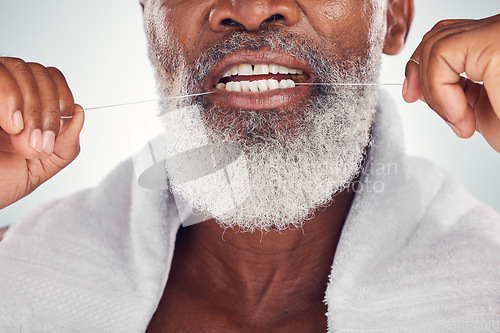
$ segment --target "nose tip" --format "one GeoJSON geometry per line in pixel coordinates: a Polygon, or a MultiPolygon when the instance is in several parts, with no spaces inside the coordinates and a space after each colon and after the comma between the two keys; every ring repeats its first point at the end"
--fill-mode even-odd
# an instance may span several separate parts
{"type": "Polygon", "coordinates": [[[211,30],[215,32],[220,32],[232,28],[238,28],[247,31],[257,31],[268,25],[285,25],[290,26],[295,24],[300,20],[301,12],[294,0],[280,0],[270,1],[248,0],[241,0],[239,1],[226,1],[220,2],[211,10],[209,18],[209,25],[211,30]]]}

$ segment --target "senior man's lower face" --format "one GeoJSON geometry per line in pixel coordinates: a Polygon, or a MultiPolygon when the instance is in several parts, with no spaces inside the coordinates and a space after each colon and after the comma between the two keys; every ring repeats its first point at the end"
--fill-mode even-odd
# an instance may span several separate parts
{"type": "MultiPolygon", "coordinates": [[[[383,1],[374,0],[314,1],[153,1],[145,2],[145,15],[151,61],[155,69],[160,93],[164,98],[171,95],[214,92],[206,97],[175,104],[166,102],[162,106],[162,115],[183,107],[182,120],[164,123],[168,133],[183,131],[190,140],[238,143],[241,147],[247,171],[241,174],[250,184],[245,201],[229,211],[217,192],[224,184],[213,181],[201,181],[174,186],[173,190],[197,209],[212,216],[224,227],[238,226],[242,230],[286,229],[291,225],[300,226],[319,207],[328,205],[358,174],[369,139],[369,133],[376,101],[376,88],[372,86],[300,86],[295,83],[335,83],[376,82],[385,29],[383,1]],[[183,128],[188,117],[190,126],[183,128]]],[[[176,172],[167,169],[172,183],[176,183],[176,172]]]]}

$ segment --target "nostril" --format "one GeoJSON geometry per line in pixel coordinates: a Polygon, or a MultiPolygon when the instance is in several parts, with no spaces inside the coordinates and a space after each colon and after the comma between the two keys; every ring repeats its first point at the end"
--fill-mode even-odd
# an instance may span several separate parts
{"type": "Polygon", "coordinates": [[[217,1],[218,5],[211,9],[209,17],[209,25],[211,30],[215,32],[219,32],[236,29],[251,32],[255,32],[273,25],[284,25],[291,26],[295,24],[300,20],[301,14],[301,10],[295,5],[291,6],[296,1],[283,0],[272,2],[274,1],[236,0],[230,1],[217,1]],[[286,2],[286,6],[282,3],[286,2]]]}
{"type": "MultiPolygon", "coordinates": [[[[244,27],[242,24],[230,18],[226,18],[221,21],[222,26],[223,25],[228,26],[240,26],[244,27]]],[[[272,15],[265,20],[263,21],[261,25],[263,25],[266,23],[272,22],[284,19],[284,16],[280,14],[275,14],[273,15],[272,15]]]]}
{"type": "Polygon", "coordinates": [[[275,14],[273,15],[272,15],[267,19],[263,22],[272,22],[282,19],[284,19],[284,16],[280,14],[275,14]]]}
{"type": "Polygon", "coordinates": [[[232,26],[239,25],[241,24],[232,19],[228,18],[221,20],[221,24],[223,25],[232,26]]]}
{"type": "Polygon", "coordinates": [[[285,19],[285,17],[283,15],[279,14],[273,14],[261,23],[260,27],[263,28],[267,24],[279,21],[284,21],[285,19]]]}

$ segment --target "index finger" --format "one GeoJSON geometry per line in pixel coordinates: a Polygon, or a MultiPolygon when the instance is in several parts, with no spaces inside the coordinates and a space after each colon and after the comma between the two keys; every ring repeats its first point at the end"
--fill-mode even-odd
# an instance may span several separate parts
{"type": "Polygon", "coordinates": [[[71,116],[75,113],[74,99],[73,95],[65,78],[63,74],[57,68],[51,67],[46,68],[49,72],[56,86],[59,95],[59,99],[61,116],[71,116]]]}
{"type": "Polygon", "coordinates": [[[464,27],[469,20],[461,19],[455,19],[453,20],[444,20],[439,22],[426,34],[424,36],[412,55],[405,68],[405,82],[403,90],[403,97],[406,102],[412,103],[418,100],[426,101],[426,100],[422,86],[421,78],[423,75],[424,68],[428,59],[422,56],[422,47],[426,42],[437,34],[444,32],[452,27],[464,27]]]}

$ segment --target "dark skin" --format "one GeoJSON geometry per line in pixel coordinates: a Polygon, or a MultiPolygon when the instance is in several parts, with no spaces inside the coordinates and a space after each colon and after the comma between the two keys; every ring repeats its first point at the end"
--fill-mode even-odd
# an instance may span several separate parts
{"type": "Polygon", "coordinates": [[[266,234],[255,233],[238,233],[230,229],[224,231],[213,221],[207,221],[182,230],[177,241],[171,273],[160,304],[147,332],[326,332],[326,308],[323,299],[337,243],[354,195],[353,191],[346,191],[337,197],[334,203],[325,211],[317,212],[316,217],[304,225],[303,230],[287,230],[280,233],[273,231],[266,234]]]}
{"type": "MultiPolygon", "coordinates": [[[[148,328],[149,332],[326,332],[326,306],[323,301],[332,263],[343,225],[354,197],[354,191],[343,191],[326,210],[316,213],[315,218],[305,224],[303,230],[272,231],[268,233],[239,233],[230,229],[224,231],[213,220],[186,228],[180,232],[176,247],[172,268],[161,302],[148,328]]],[[[301,33],[321,44],[339,57],[366,54],[367,22],[359,16],[361,1],[312,1],[240,1],[233,7],[226,1],[193,2],[185,1],[147,1],[143,2],[146,20],[156,22],[169,22],[180,42],[185,49],[188,62],[200,55],[213,39],[218,39],[236,28],[256,33],[270,25],[295,33],[301,33]],[[281,14],[281,18],[271,24],[263,22],[274,14],[281,14]],[[225,25],[223,19],[233,19],[238,25],[225,25]]],[[[387,38],[385,52],[396,53],[403,44],[412,16],[412,1],[394,1],[390,16],[390,33],[387,38]]],[[[162,31],[161,25],[156,31],[162,31]]]]}
{"type": "MultiPolygon", "coordinates": [[[[353,198],[353,192],[342,192],[325,211],[316,213],[316,218],[306,222],[303,230],[290,230],[280,233],[272,231],[264,235],[223,231],[212,220],[180,231],[169,280],[162,299],[149,327],[149,332],[201,332],[205,331],[256,332],[320,332],[326,330],[326,307],[323,303],[324,293],[338,241],[353,198]]],[[[78,135],[83,124],[83,114],[74,101],[62,74],[55,69],[11,58],[0,58],[0,209],[25,196],[72,161],[78,153],[78,135]],[[75,116],[61,126],[59,119],[60,114],[75,116]],[[19,110],[22,118],[15,116],[19,110]]],[[[414,57],[421,64],[409,63],[406,74],[407,80],[403,95],[407,101],[424,100],[465,138],[478,129],[494,149],[500,150],[500,102],[498,93],[500,85],[495,65],[500,59],[498,43],[499,17],[495,16],[481,21],[448,21],[433,29],[415,52],[414,57]],[[456,79],[465,68],[470,78],[484,82],[484,88],[456,79]]],[[[168,1],[144,0],[145,20],[155,26],[160,34],[164,23],[169,22],[185,52],[188,63],[201,54],[212,41],[221,39],[233,28],[256,33],[270,25],[291,32],[305,34],[335,57],[362,56],[367,48],[367,19],[359,16],[361,0],[320,1],[316,0],[279,0],[275,1],[247,0],[168,1]],[[230,19],[239,24],[226,25],[224,19],[230,19]],[[270,23],[267,18],[279,14],[278,18],[270,23]]],[[[396,54],[403,46],[413,15],[412,0],[388,0],[387,31],[384,53],[396,54]]]]}

